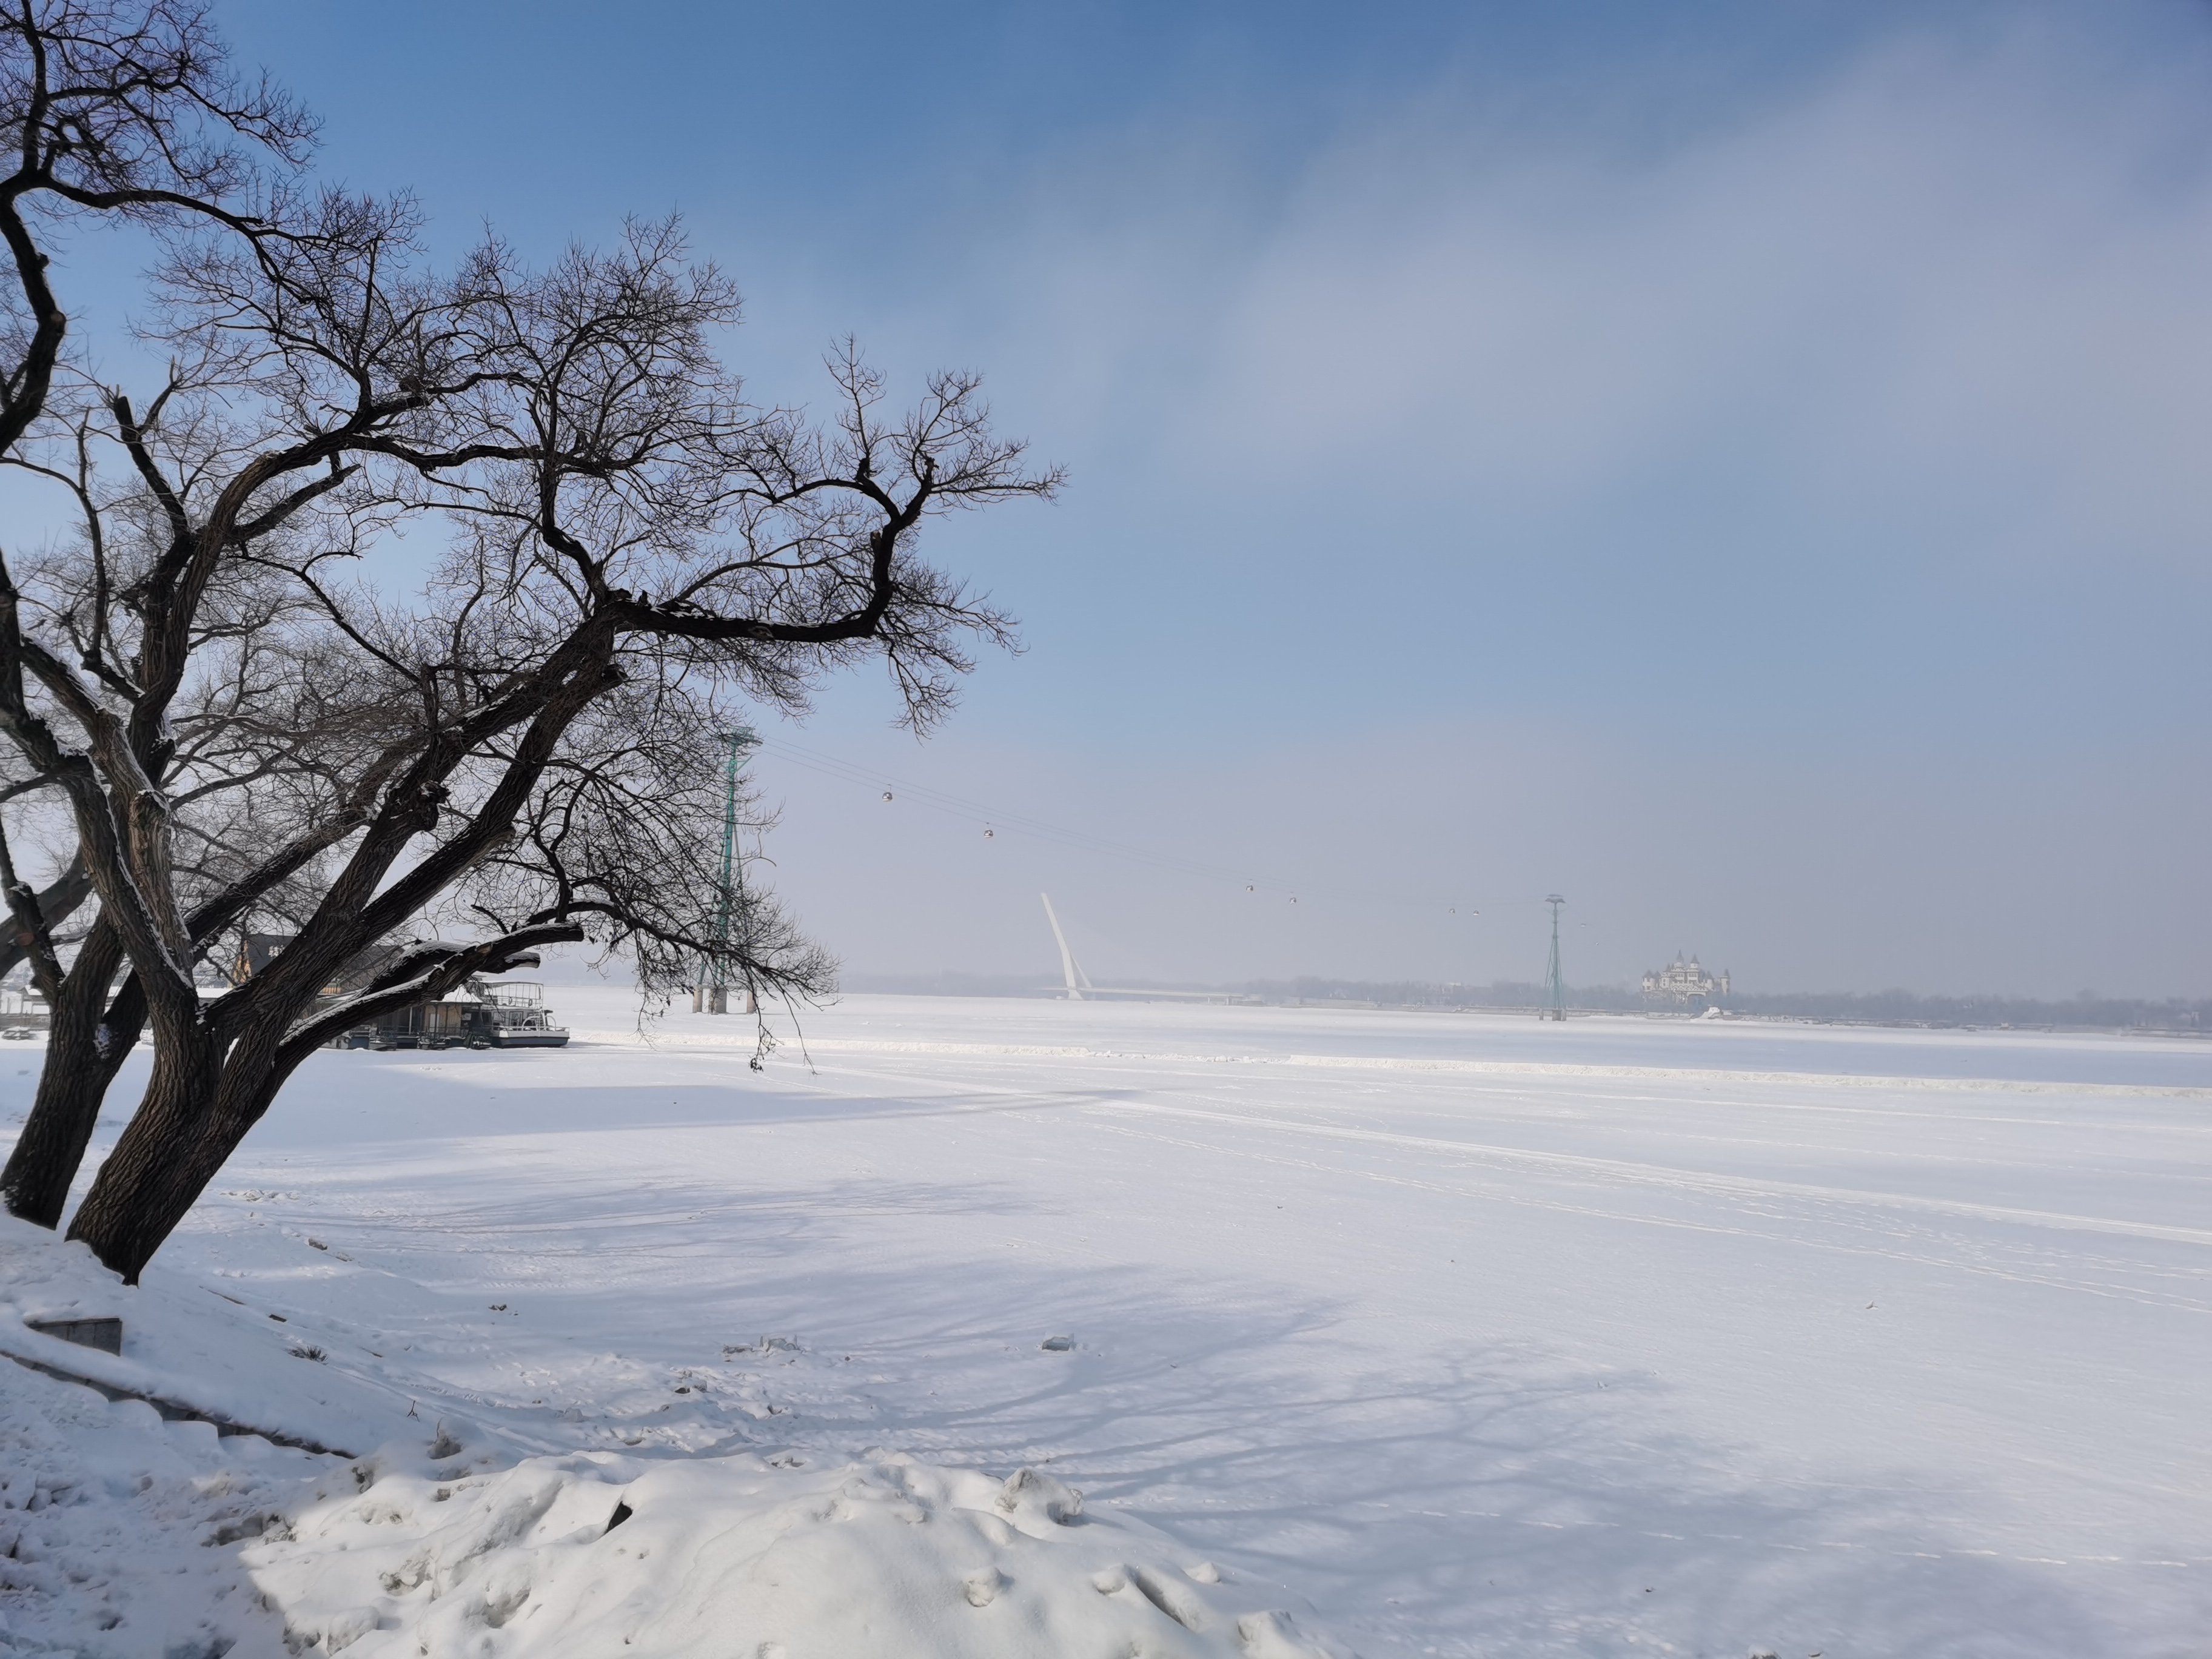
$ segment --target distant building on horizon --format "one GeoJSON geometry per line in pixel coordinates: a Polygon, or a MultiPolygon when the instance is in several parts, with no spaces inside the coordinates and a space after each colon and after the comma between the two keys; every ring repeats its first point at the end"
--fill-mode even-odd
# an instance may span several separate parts
{"type": "Polygon", "coordinates": [[[1658,970],[1643,975],[1641,993],[1647,1005],[1698,1012],[1721,1005],[1729,993],[1729,976],[1724,969],[1717,976],[1704,969],[1694,955],[1686,960],[1679,951],[1674,962],[1658,970]]]}

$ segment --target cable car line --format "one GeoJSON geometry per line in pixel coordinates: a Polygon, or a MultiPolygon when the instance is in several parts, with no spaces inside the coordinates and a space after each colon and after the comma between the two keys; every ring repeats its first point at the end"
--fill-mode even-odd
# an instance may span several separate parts
{"type": "MultiPolygon", "coordinates": [[[[781,738],[764,738],[760,745],[789,763],[844,781],[877,790],[884,802],[916,805],[981,825],[983,837],[996,840],[996,828],[1002,825],[1032,837],[1077,849],[1133,860],[1164,869],[1241,884],[1246,892],[1266,891],[1296,905],[1303,896],[1332,896],[1353,902],[1437,909],[1455,917],[1460,908],[1457,899],[1419,897],[1267,878],[1215,864],[1127,843],[1016,813],[904,779],[781,738]]],[[[1480,915],[1480,908],[1468,907],[1469,916],[1480,915]]]]}

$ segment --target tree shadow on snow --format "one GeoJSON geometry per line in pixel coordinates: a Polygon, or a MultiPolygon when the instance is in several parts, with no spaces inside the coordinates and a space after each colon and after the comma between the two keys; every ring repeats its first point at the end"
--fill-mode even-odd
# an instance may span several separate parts
{"type": "Polygon", "coordinates": [[[427,1179],[395,1217],[392,1183],[445,1156],[419,1146],[394,1166],[319,1171],[305,1203],[334,1243],[374,1213],[352,1248],[416,1286],[416,1356],[474,1410],[575,1444],[637,1442],[643,1451],[789,1448],[838,1457],[883,1448],[1000,1471],[1044,1461],[1101,1503],[1144,1515],[1225,1566],[1292,1584],[1369,1652],[1613,1654],[1647,1647],[1691,1654],[2114,1655],[2144,1650],[2140,1632],[2190,1628],[2185,1609],[2141,1601],[2144,1577],[2084,1564],[2063,1571],[1961,1548],[1974,1517],[1947,1506],[1905,1470],[1831,1486],[1771,1475],[1745,1450],[1683,1433],[1667,1386],[1650,1375],[1575,1365],[1531,1345],[1471,1340],[1329,1302],[1291,1281],[1091,1263],[1102,1251],[1056,1246],[1053,1209],[1008,1182],[865,1176],[779,1188],[665,1176],[623,1185],[587,1164],[442,1202],[427,1179]],[[908,1237],[945,1219],[968,1253],[872,1244],[870,1217],[895,1215],[908,1237]],[[573,1423],[559,1415],[558,1378],[592,1350],[593,1413],[573,1423]],[[507,1285],[521,1310],[476,1311],[507,1285]],[[1042,1352],[1044,1336],[1073,1334],[1073,1352],[1042,1352]]]}

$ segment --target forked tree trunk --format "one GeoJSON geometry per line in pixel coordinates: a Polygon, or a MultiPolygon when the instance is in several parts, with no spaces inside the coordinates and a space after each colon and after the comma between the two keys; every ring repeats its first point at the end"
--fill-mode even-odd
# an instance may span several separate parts
{"type": "Polygon", "coordinates": [[[195,1020],[179,1032],[158,1032],[154,1067],[143,1098],[70,1224],[68,1237],[88,1243],[100,1261],[131,1285],[198,1199],[252,1123],[225,1109],[234,1073],[213,1035],[195,1020]]]}
{"type": "Polygon", "coordinates": [[[57,1226],[92,1135],[106,1092],[143,1029],[146,1006],[135,978],[110,1003],[108,992],[124,957],[120,940],[112,928],[96,922],[52,1007],[49,1040],[32,1110],[0,1176],[0,1200],[15,1216],[48,1228],[57,1226]]]}

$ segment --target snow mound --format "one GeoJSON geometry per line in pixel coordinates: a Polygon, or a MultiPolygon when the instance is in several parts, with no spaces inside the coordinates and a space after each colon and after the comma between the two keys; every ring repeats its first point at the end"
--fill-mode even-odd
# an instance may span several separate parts
{"type": "Polygon", "coordinates": [[[1346,1652],[1283,1612],[1284,1590],[1224,1572],[1137,1520],[1085,1511],[1080,1496],[1041,1470],[1024,1468],[1006,1480],[890,1455],[833,1468],[749,1454],[662,1462],[595,1453],[531,1459],[499,1472],[385,1470],[404,1455],[394,1450],[363,1466],[364,1487],[300,1510],[289,1538],[264,1540],[242,1556],[260,1592],[286,1620],[288,1646],[368,1659],[606,1659],[713,1653],[735,1659],[1031,1659],[1041,1654],[1144,1659],[1339,1659],[1346,1652]]]}
{"type": "MultiPolygon", "coordinates": [[[[409,1391],[363,1369],[370,1354],[333,1310],[308,1316],[274,1312],[258,1286],[248,1291],[254,1302],[191,1279],[158,1259],[141,1286],[125,1286],[88,1249],[0,1212],[0,1356],[61,1371],[104,1388],[183,1407],[308,1447],[361,1449],[413,1431],[409,1391]],[[103,1317],[122,1320],[122,1353],[115,1356],[36,1331],[30,1321],[103,1317]]],[[[283,1286],[289,1297],[330,1308],[343,1300],[335,1277],[318,1277],[283,1286]]],[[[351,1273],[346,1266],[333,1269],[305,1246],[325,1274],[351,1273]]],[[[434,1401],[425,1401],[424,1412],[447,1415],[434,1401]]]]}
{"type": "Polygon", "coordinates": [[[331,1462],[247,1436],[221,1439],[207,1423],[164,1423],[152,1407],[137,1401],[111,1403],[90,1389],[43,1376],[0,1358],[0,1653],[109,1659],[286,1659],[278,1623],[265,1613],[234,1553],[237,1541],[282,1527],[281,1511],[331,1462]]]}

